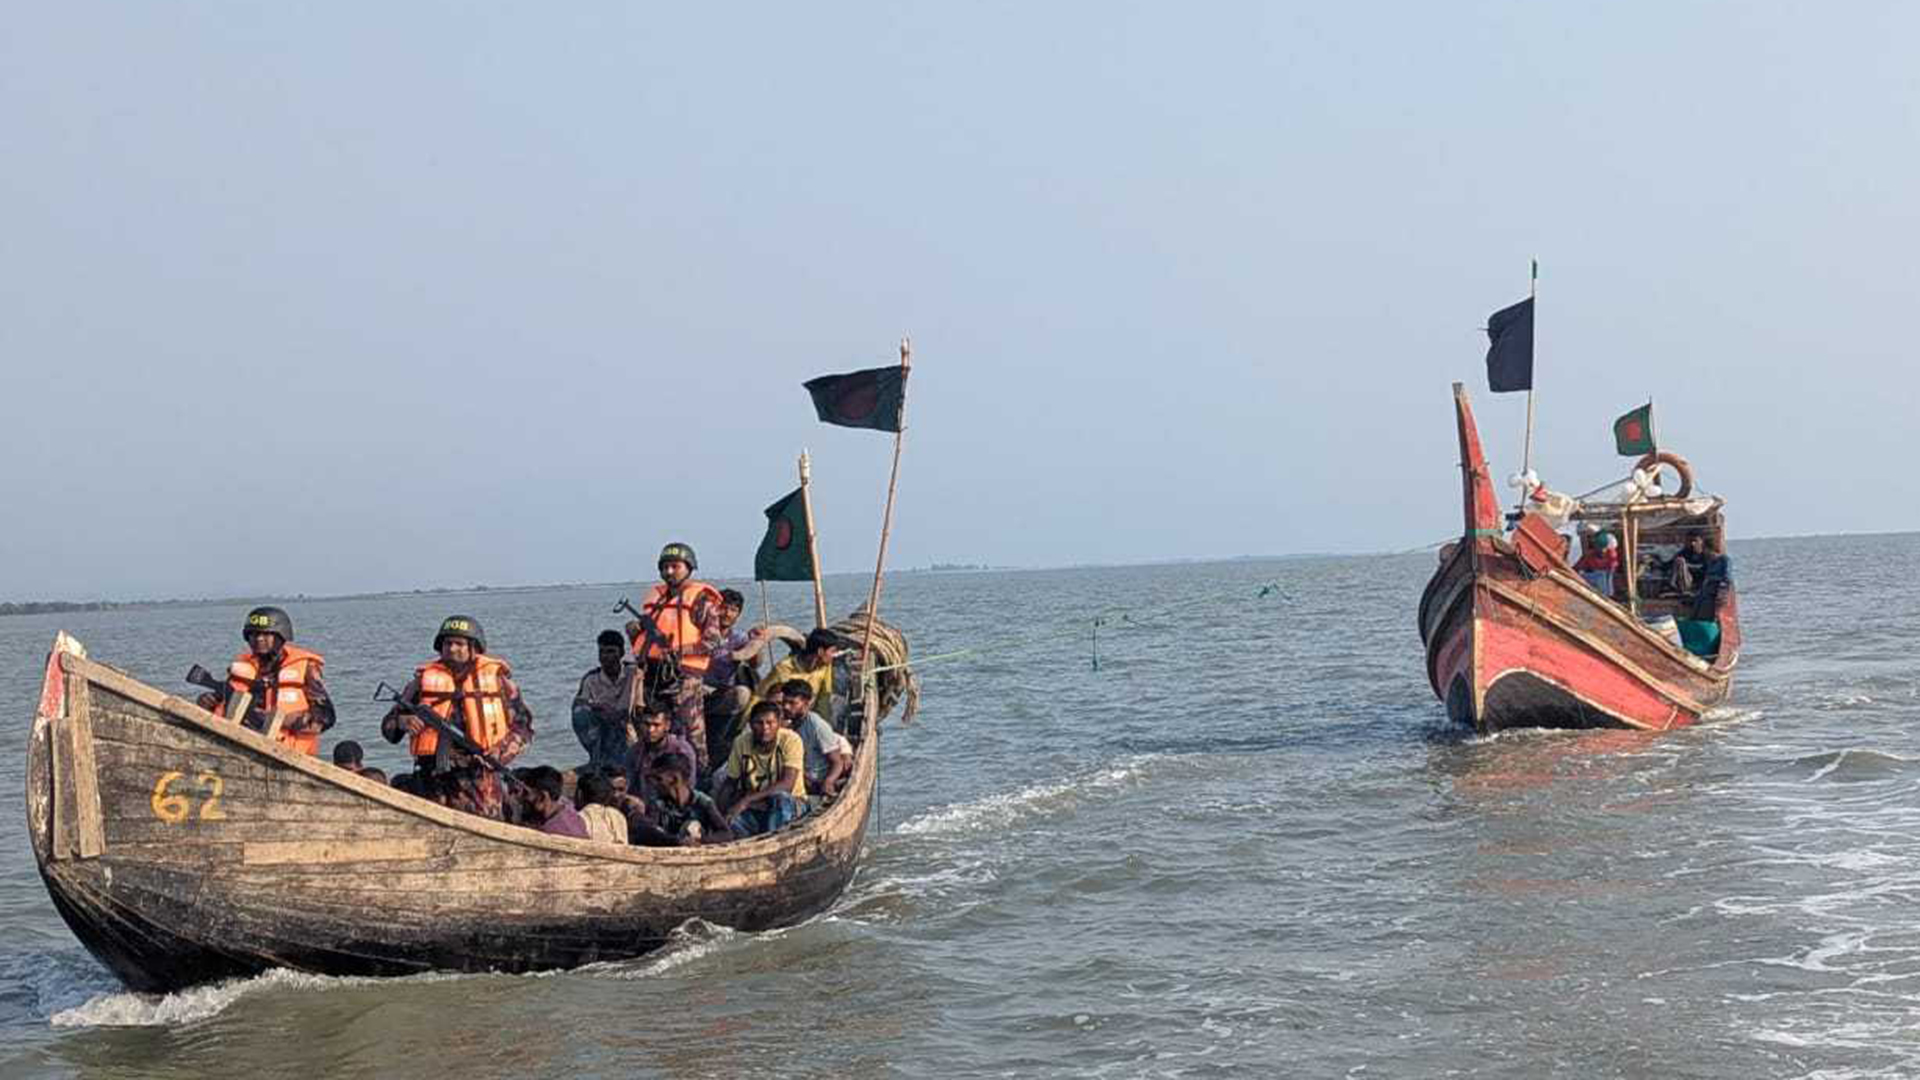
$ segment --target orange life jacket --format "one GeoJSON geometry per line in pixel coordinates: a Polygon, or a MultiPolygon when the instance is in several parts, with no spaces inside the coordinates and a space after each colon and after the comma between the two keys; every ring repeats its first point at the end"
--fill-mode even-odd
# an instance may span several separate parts
{"type": "Polygon", "coordinates": [[[717,589],[707,583],[688,579],[670,596],[664,583],[655,583],[640,607],[653,621],[665,643],[664,649],[658,638],[651,643],[644,629],[635,644],[634,655],[652,659],[662,658],[666,648],[682,650],[680,665],[682,671],[694,675],[705,674],[711,659],[706,653],[693,654],[684,651],[701,642],[701,630],[695,619],[695,607],[704,598],[710,612],[716,610],[722,600],[717,589]]]}
{"type": "MultiPolygon", "coordinates": [[[[308,712],[311,706],[305,687],[309,674],[317,673],[325,662],[319,654],[287,643],[282,648],[280,665],[263,686],[255,686],[261,679],[259,660],[251,651],[241,652],[229,666],[228,686],[232,695],[243,693],[256,694],[251,707],[270,715],[277,711],[292,716],[308,712]]],[[[279,742],[303,753],[317,756],[320,740],[318,731],[296,733],[283,728],[276,737],[279,742]]],[[[225,716],[225,702],[221,702],[213,709],[216,715],[225,716]]]]}
{"type": "MultiPolygon", "coordinates": [[[[420,687],[420,702],[444,720],[452,721],[455,697],[460,700],[465,734],[488,752],[506,738],[509,726],[509,714],[502,683],[510,674],[509,664],[492,656],[478,654],[464,679],[457,684],[452,670],[438,658],[421,666],[415,671],[420,687]]],[[[439,734],[430,727],[411,736],[410,751],[415,757],[433,756],[438,748],[439,734]]]]}

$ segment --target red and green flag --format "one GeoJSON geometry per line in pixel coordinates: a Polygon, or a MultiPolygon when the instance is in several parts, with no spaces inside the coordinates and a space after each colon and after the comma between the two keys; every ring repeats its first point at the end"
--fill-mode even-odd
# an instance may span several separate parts
{"type": "Polygon", "coordinates": [[[755,581],[793,581],[812,580],[813,565],[802,489],[797,488],[766,508],[767,529],[755,557],[755,581]]]}
{"type": "Polygon", "coordinates": [[[1623,415],[1616,420],[1613,427],[1617,450],[1620,455],[1637,457],[1654,452],[1656,447],[1652,417],[1652,403],[1650,402],[1623,415]]]}
{"type": "Polygon", "coordinates": [[[893,432],[901,432],[903,419],[905,370],[901,365],[812,378],[803,384],[812,397],[819,419],[828,424],[893,432]]]}

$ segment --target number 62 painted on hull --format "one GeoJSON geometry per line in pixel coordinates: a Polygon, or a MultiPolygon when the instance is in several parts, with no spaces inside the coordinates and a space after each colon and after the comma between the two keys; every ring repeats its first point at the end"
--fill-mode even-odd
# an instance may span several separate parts
{"type": "Polygon", "coordinates": [[[186,777],[184,772],[170,771],[161,774],[155,785],[151,799],[151,807],[156,818],[168,824],[181,824],[191,820],[204,821],[226,820],[226,814],[218,807],[224,784],[221,778],[211,771],[200,772],[193,779],[203,800],[199,805],[197,817],[191,795],[192,787],[187,788],[189,793],[169,792],[171,787],[186,777]]]}

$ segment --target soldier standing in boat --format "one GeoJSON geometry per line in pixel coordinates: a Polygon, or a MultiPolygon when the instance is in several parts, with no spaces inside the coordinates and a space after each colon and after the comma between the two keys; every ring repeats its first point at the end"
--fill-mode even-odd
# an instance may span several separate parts
{"type": "Polygon", "coordinates": [[[407,737],[415,765],[413,792],[457,810],[495,819],[504,818],[504,790],[500,779],[490,768],[453,745],[441,746],[440,734],[405,708],[405,704],[422,705],[461,731],[502,765],[522,754],[533,738],[533,718],[512,678],[508,662],[487,653],[483,630],[477,620],[465,615],[445,618],[433,642],[439,656],[418,668],[414,677],[399,693],[400,702],[382,720],[382,735],[393,744],[407,737]]]}
{"type": "Polygon", "coordinates": [[[672,730],[686,738],[696,753],[699,773],[704,776],[709,766],[703,704],[707,690],[704,680],[713,653],[722,643],[719,614],[723,601],[715,587],[692,577],[698,560],[691,546],[675,541],[664,546],[656,563],[661,581],[650,589],[640,608],[646,618],[628,621],[626,631],[644,671],[643,692],[647,698],[670,701],[673,712],[672,730]]]}
{"type": "Polygon", "coordinates": [[[252,698],[243,722],[259,731],[268,730],[273,714],[280,713],[283,718],[275,737],[285,746],[309,755],[318,754],[320,734],[335,723],[335,709],[320,679],[324,662],[320,654],[292,645],[293,627],[289,614],[279,607],[263,606],[248,612],[241,631],[248,646],[230,664],[225,692],[201,694],[199,705],[223,717],[229,702],[244,692],[252,698]]]}

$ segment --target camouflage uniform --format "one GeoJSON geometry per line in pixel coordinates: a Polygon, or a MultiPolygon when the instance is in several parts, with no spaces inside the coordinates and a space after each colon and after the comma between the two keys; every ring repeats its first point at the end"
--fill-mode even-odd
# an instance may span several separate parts
{"type": "MultiPolygon", "coordinates": [[[[496,820],[505,820],[504,786],[495,772],[456,748],[448,747],[447,769],[436,771],[434,756],[416,757],[414,772],[406,788],[414,794],[456,810],[496,820]]],[[[502,675],[501,688],[508,713],[508,732],[490,753],[499,762],[506,765],[519,756],[533,740],[533,717],[512,678],[502,675]]],[[[397,706],[382,719],[382,735],[390,742],[397,743],[411,734],[406,722],[412,717],[397,706]]],[[[421,689],[417,676],[399,693],[402,700],[417,704],[421,689]]]]}

